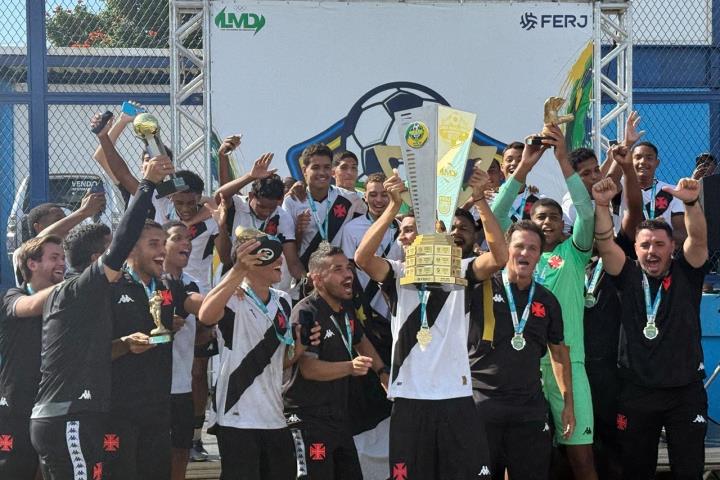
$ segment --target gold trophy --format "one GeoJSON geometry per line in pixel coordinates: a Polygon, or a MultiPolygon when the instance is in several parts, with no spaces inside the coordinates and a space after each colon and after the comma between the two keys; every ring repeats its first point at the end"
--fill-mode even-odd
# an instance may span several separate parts
{"type": "MultiPolygon", "coordinates": [[[[133,122],[133,128],[136,135],[143,140],[147,153],[152,157],[168,154],[159,136],[160,129],[158,119],[149,113],[140,113],[135,118],[133,122]]],[[[177,192],[187,191],[189,187],[185,183],[183,179],[171,174],[169,179],[161,183],[156,186],[157,198],[162,198],[177,192]]]]}
{"type": "Polygon", "coordinates": [[[149,344],[164,344],[172,341],[172,332],[163,325],[161,319],[161,307],[163,300],[161,294],[156,290],[149,299],[149,310],[156,328],[152,329],[148,340],[149,344]]]}
{"type": "Polygon", "coordinates": [[[526,144],[531,145],[543,145],[543,140],[549,139],[551,134],[547,128],[550,125],[554,125],[558,126],[562,124],[570,122],[574,120],[574,114],[559,114],[560,109],[565,102],[565,99],[558,97],[549,97],[544,104],[544,127],[540,135],[529,136],[526,140],[526,144]]]}

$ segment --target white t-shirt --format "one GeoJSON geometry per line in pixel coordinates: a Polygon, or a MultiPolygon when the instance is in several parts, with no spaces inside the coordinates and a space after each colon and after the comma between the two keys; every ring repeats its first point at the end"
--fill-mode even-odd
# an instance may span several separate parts
{"type": "MultiPolygon", "coordinates": [[[[320,230],[318,222],[324,223],[327,218],[328,226],[328,241],[335,246],[341,246],[342,230],[343,226],[353,218],[356,212],[361,211],[364,204],[355,192],[350,192],[341,188],[332,186],[329,191],[327,199],[314,202],[316,209],[316,214],[311,216],[310,223],[304,232],[298,254],[302,258],[312,243],[321,243],[316,238],[319,234],[320,230]]],[[[283,201],[283,209],[287,211],[294,223],[300,214],[308,210],[312,212],[308,198],[301,202],[289,196],[283,201]]]]}
{"type": "MultiPolygon", "coordinates": [[[[372,220],[365,214],[350,221],[343,228],[341,248],[347,257],[352,260],[357,249],[363,237],[372,224],[372,220]]],[[[392,227],[387,229],[384,235],[381,243],[376,252],[377,256],[393,260],[401,260],[403,255],[402,247],[395,241],[398,231],[398,227],[397,222],[393,222],[392,227]]],[[[370,301],[370,305],[372,309],[385,319],[390,319],[390,306],[385,295],[378,289],[370,301]]],[[[360,268],[356,268],[356,275],[361,286],[365,291],[370,281],[369,276],[360,268]]]]}
{"type": "Polygon", "coordinates": [[[269,303],[267,316],[248,295],[241,301],[235,295],[229,300],[225,310],[226,314],[218,325],[225,341],[216,391],[217,423],[222,426],[247,429],[279,429],[287,426],[283,413],[282,384],[283,380],[283,360],[286,354],[286,345],[277,339],[276,328],[282,333],[289,324],[291,301],[288,294],[271,288],[271,293],[276,300],[269,303]],[[275,326],[269,319],[274,318],[275,326]],[[277,308],[281,308],[280,315],[277,308]]]}
{"type": "MultiPolygon", "coordinates": [[[[433,339],[423,352],[416,340],[416,334],[420,327],[420,302],[417,289],[413,286],[401,286],[399,281],[404,273],[405,264],[398,261],[388,260],[396,282],[396,315],[392,317],[391,325],[393,338],[392,365],[388,398],[398,398],[436,400],[472,396],[472,387],[467,346],[469,327],[469,316],[465,309],[465,288],[459,288],[449,291],[431,290],[427,305],[427,317],[433,339]]],[[[461,276],[465,276],[474,258],[462,260],[461,276]]]]}
{"type": "MultiPolygon", "coordinates": [[[[661,189],[666,186],[672,187],[674,186],[660,180],[656,180],[655,188],[651,187],[642,190],[643,198],[643,212],[645,220],[650,217],[651,209],[651,201],[654,189],[655,205],[654,217],[663,219],[666,223],[672,227],[672,223],[671,219],[674,214],[684,214],[685,210],[683,202],[661,189]]],[[[625,192],[623,189],[621,201],[621,216],[627,208],[625,192]]]]}
{"type": "MultiPolygon", "coordinates": [[[[172,349],[172,375],[171,394],[177,394],[188,393],[192,391],[192,367],[194,356],[194,346],[196,330],[196,317],[191,314],[186,317],[184,326],[174,334],[172,349]]],[[[181,279],[184,286],[188,286],[194,283],[197,286],[196,280],[183,272],[181,279]]]]}

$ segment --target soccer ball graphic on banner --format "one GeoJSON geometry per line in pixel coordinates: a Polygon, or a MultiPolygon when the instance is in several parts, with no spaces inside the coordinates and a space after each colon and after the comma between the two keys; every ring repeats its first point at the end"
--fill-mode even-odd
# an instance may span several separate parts
{"type": "MultiPolygon", "coordinates": [[[[381,171],[374,149],[378,145],[400,145],[394,122],[396,112],[418,107],[428,102],[449,106],[448,102],[437,92],[423,85],[411,82],[392,82],[375,87],[362,96],[350,109],[347,115],[322,132],[289,148],[286,154],[286,161],[292,176],[297,179],[303,178],[301,167],[299,162],[302,151],[308,146],[315,143],[325,143],[334,151],[348,150],[358,155],[360,161],[359,170],[359,180],[369,174],[381,171]]],[[[491,145],[503,149],[504,143],[481,133],[476,128],[473,141],[480,145],[491,145]]],[[[396,168],[398,159],[391,159],[392,166],[396,168]]]]}

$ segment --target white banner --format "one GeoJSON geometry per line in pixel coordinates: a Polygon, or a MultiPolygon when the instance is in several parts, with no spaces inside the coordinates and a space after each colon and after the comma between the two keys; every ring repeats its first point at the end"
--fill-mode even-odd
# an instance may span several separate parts
{"type": "MultiPolygon", "coordinates": [[[[377,144],[400,145],[393,124],[393,112],[433,101],[478,114],[474,143],[501,147],[542,129],[544,99],[559,95],[569,99],[569,108],[578,118],[568,126],[568,136],[575,146],[589,143],[591,106],[592,3],[447,3],[425,4],[402,3],[274,1],[219,1],[212,2],[212,23],[210,39],[212,121],[214,131],[222,137],[237,132],[243,132],[243,156],[248,163],[266,150],[276,153],[275,166],[286,172],[281,164],[284,158],[292,175],[300,177],[297,159],[304,146],[321,141],[336,149],[349,149],[361,158],[360,174],[380,170],[370,147],[377,144]]],[[[565,186],[553,156],[547,153],[527,183],[539,186],[542,193],[560,200],[565,186]]]]}

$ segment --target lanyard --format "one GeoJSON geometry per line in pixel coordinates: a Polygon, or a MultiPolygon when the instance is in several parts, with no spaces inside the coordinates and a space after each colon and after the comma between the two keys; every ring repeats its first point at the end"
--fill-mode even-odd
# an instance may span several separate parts
{"type": "Polygon", "coordinates": [[[312,215],[322,239],[323,241],[328,241],[328,222],[330,211],[330,194],[332,190],[332,186],[331,185],[324,203],[326,208],[325,218],[322,223],[319,218],[317,206],[311,194],[309,189],[306,189],[308,201],[311,211],[312,215]]]}
{"type": "Polygon", "coordinates": [[[603,268],[603,262],[600,258],[595,267],[591,276],[589,276],[586,282],[586,290],[588,294],[594,294],[595,289],[597,285],[599,278],[603,268]]]}
{"type": "Polygon", "coordinates": [[[249,208],[250,212],[250,216],[253,224],[253,228],[254,228],[259,231],[264,232],[264,229],[267,221],[270,217],[269,218],[261,222],[260,227],[257,226],[256,220],[260,220],[256,215],[252,208],[249,208]]]}
{"type": "Polygon", "coordinates": [[[502,277],[504,286],[508,299],[508,303],[514,327],[515,334],[519,335],[523,333],[526,324],[529,318],[530,309],[536,286],[535,281],[532,281],[527,303],[519,322],[518,318],[516,306],[508,277],[507,271],[504,269],[502,272],[502,277]]]}
{"type": "Polygon", "coordinates": [[[653,184],[652,186],[650,203],[649,210],[649,218],[647,210],[644,208],[642,209],[646,219],[650,219],[650,220],[655,218],[655,209],[657,182],[656,180],[653,180],[653,184]]]}
{"type": "Polygon", "coordinates": [[[427,290],[424,285],[421,285],[417,292],[420,306],[421,329],[429,329],[427,318],[426,309],[429,296],[429,292],[427,290]]]}
{"type": "MultiPolygon", "coordinates": [[[[390,232],[390,239],[384,247],[381,242],[379,249],[382,253],[378,256],[385,258],[389,252],[392,245],[395,241],[395,236],[390,232]]],[[[395,226],[394,220],[390,225],[388,230],[386,233],[396,229],[396,224],[395,226]]],[[[368,212],[365,215],[370,224],[374,223],[374,220],[370,216],[368,212]]]]}
{"type": "Polygon", "coordinates": [[[32,295],[36,293],[34,289],[32,287],[30,283],[27,283],[26,286],[27,291],[29,295],[32,295]]]}
{"type": "MultiPolygon", "coordinates": [[[[282,336],[273,318],[270,317],[269,310],[265,304],[249,286],[246,286],[245,290],[247,294],[253,301],[256,305],[263,313],[270,322],[274,329],[277,337],[281,343],[291,346],[294,345],[294,340],[292,334],[292,327],[288,319],[286,317],[286,329],[282,336]]],[[[277,307],[277,311],[282,313],[284,315],[282,308],[275,295],[271,290],[269,303],[274,302],[277,307]]]]}
{"type": "Polygon", "coordinates": [[[522,196],[521,203],[518,208],[519,209],[515,210],[515,215],[518,220],[522,220],[524,216],[525,205],[526,205],[529,190],[530,189],[526,186],[522,196]]]}
{"type": "Polygon", "coordinates": [[[534,273],[534,281],[543,286],[545,282],[545,278],[548,266],[547,263],[546,263],[541,272],[538,273],[537,268],[536,266],[536,270],[534,273]]]}
{"type": "Polygon", "coordinates": [[[349,354],[351,359],[353,358],[352,349],[352,331],[348,314],[345,312],[345,325],[346,329],[347,339],[343,336],[342,331],[340,327],[332,314],[330,316],[331,320],[338,331],[343,342],[349,354]]]}
{"type": "Polygon", "coordinates": [[[149,300],[152,297],[156,289],[155,279],[152,277],[149,286],[145,284],[135,272],[132,268],[128,267],[127,270],[130,275],[135,281],[143,286],[147,296],[149,300]]]}
{"type": "Polygon", "coordinates": [[[659,288],[656,297],[653,302],[651,297],[648,279],[644,271],[643,274],[643,287],[645,300],[647,321],[648,324],[654,324],[657,314],[662,295],[662,282],[659,288]]]}

